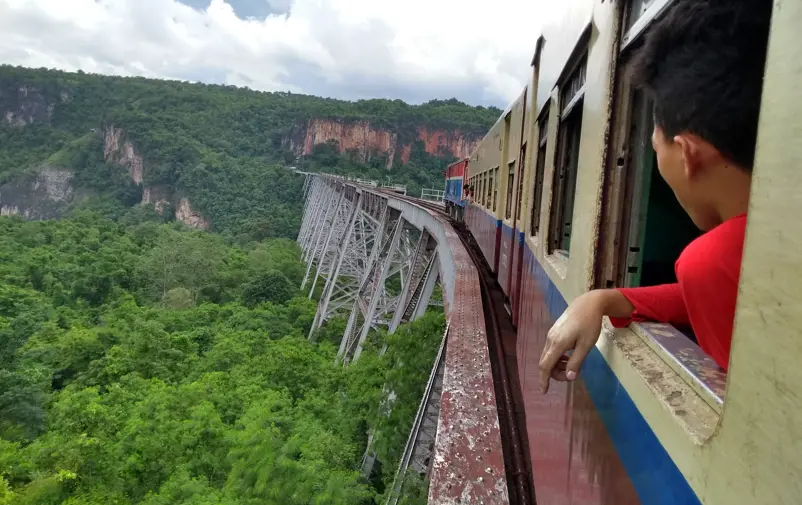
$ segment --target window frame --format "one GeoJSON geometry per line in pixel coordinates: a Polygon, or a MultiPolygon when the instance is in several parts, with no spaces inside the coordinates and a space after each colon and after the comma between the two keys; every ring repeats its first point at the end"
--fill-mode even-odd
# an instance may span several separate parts
{"type": "Polygon", "coordinates": [[[514,217],[514,221],[517,227],[521,217],[524,205],[525,179],[524,174],[526,173],[525,166],[528,143],[524,141],[521,146],[518,165],[519,167],[518,173],[519,173],[517,186],[515,196],[516,200],[516,205],[514,217]]]}
{"type": "Polygon", "coordinates": [[[507,187],[505,207],[505,220],[512,220],[512,214],[514,194],[516,170],[516,161],[507,162],[507,187]]]}
{"type": "Polygon", "coordinates": [[[542,214],[543,197],[548,140],[548,133],[550,104],[547,104],[537,121],[538,129],[538,141],[536,158],[533,167],[535,171],[534,176],[533,187],[532,208],[530,214],[530,236],[537,237],[540,231],[540,221],[542,214]]]}
{"type": "Polygon", "coordinates": [[[585,86],[587,75],[588,52],[586,48],[579,56],[565,79],[559,87],[559,105],[561,109],[558,126],[552,182],[552,201],[548,236],[547,253],[569,258],[572,234],[570,230],[571,222],[566,220],[566,216],[572,221],[579,167],[578,160],[580,153],[585,86]]]}
{"type": "Polygon", "coordinates": [[[494,213],[497,212],[498,204],[499,182],[499,166],[495,166],[490,172],[491,179],[493,180],[492,190],[492,194],[490,195],[492,199],[492,210],[494,213]]]}
{"type": "MultiPolygon", "coordinates": [[[[643,173],[636,177],[632,170],[642,171],[647,166],[654,170],[650,163],[639,163],[632,158],[638,137],[649,152],[651,131],[644,136],[641,130],[639,138],[635,129],[642,130],[644,121],[649,112],[648,99],[639,104],[628,75],[632,59],[630,51],[633,42],[645,33],[653,21],[661,16],[672,4],[674,0],[653,0],[631,27],[627,28],[627,18],[632,6],[631,0],[622,5],[619,45],[616,49],[612,108],[609,120],[609,137],[601,190],[601,207],[598,219],[599,234],[594,262],[593,286],[597,288],[614,288],[629,285],[628,274],[632,237],[630,233],[634,216],[648,200],[634,195],[635,190],[641,190],[646,178],[643,173]],[[635,113],[639,113],[640,127],[635,123],[635,113]]],[[[719,415],[723,413],[727,376],[699,346],[669,323],[632,322],[628,329],[647,346],[719,415]],[[680,355],[674,350],[680,338],[688,340],[680,355]]]]}

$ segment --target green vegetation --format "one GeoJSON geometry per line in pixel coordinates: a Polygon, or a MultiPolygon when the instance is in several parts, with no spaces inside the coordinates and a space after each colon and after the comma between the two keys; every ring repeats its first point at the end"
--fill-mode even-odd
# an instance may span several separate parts
{"type": "MultiPolygon", "coordinates": [[[[200,504],[351,505],[380,503],[392,479],[444,328],[443,314],[432,313],[390,336],[374,334],[358,362],[346,368],[335,364],[336,348],[332,342],[339,321],[320,331],[332,334],[313,343],[306,339],[316,306],[296,291],[304,272],[295,243],[281,238],[232,247],[219,235],[187,230],[183,225],[148,222],[132,225],[106,219],[95,212],[79,211],[69,220],[27,223],[17,218],[0,218],[0,404],[0,504],[200,504]],[[374,433],[381,470],[369,480],[358,472],[369,431],[374,433]],[[388,351],[381,357],[376,350],[388,344],[388,351]],[[386,391],[396,394],[391,403],[386,391]]],[[[405,503],[425,504],[425,487],[411,484],[405,503]]]]}
{"type": "MultiPolygon", "coordinates": [[[[345,319],[333,319],[307,340],[316,306],[298,290],[305,272],[295,240],[300,225],[302,180],[286,166],[346,174],[421,187],[440,186],[448,155],[431,156],[415,138],[418,126],[482,134],[501,112],[447,100],[412,106],[397,100],[340,101],[286,93],[262,93],[230,87],[102,76],[0,66],[0,189],[8,182],[4,205],[44,168],[70,169],[75,197],[68,209],[59,208],[60,221],[26,222],[18,218],[0,218],[0,504],[372,505],[385,502],[444,329],[444,315],[435,311],[391,335],[372,333],[359,360],[345,369],[334,362],[345,319]],[[294,132],[310,118],[363,121],[398,132],[399,141],[413,146],[407,163],[388,172],[386,155],[373,153],[367,164],[333,144],[318,145],[307,159],[297,160],[289,148],[294,132]],[[211,233],[195,231],[174,220],[176,206],[184,197],[211,222],[211,233]],[[143,160],[143,183],[135,184],[129,168],[115,163],[129,140],[143,160]],[[359,473],[370,432],[378,462],[371,477],[359,473]],[[117,155],[108,157],[106,135],[117,134],[117,155]],[[146,191],[160,206],[140,204],[146,191]]],[[[427,486],[416,476],[406,476],[402,504],[425,504],[427,486]]]]}
{"type": "Polygon", "coordinates": [[[91,190],[97,198],[88,205],[118,220],[141,195],[144,187],[167,194],[169,199],[185,195],[211,224],[212,229],[240,241],[277,237],[293,238],[299,225],[299,178],[282,167],[293,165],[410,185],[412,192],[428,186],[440,187],[450,153],[426,154],[420,141],[415,142],[417,128],[442,129],[482,136],[502,112],[495,108],[472,107],[455,100],[433,100],[417,107],[398,100],[366,100],[351,102],[282,92],[266,93],[240,88],[134,78],[125,78],[0,66],[0,185],[43,163],[76,171],[76,183],[91,190]],[[345,122],[368,120],[374,128],[386,128],[398,133],[398,142],[412,145],[409,162],[402,166],[397,159],[391,172],[386,169],[387,156],[376,152],[367,163],[360,163],[352,152],[339,153],[336,146],[318,146],[312,155],[298,163],[290,147],[310,118],[333,119],[345,122]],[[104,165],[103,135],[111,125],[121,130],[144,160],[143,184],[138,188],[126,180],[126,173],[104,165]],[[6,123],[7,113],[26,124],[14,126],[6,123]]]}

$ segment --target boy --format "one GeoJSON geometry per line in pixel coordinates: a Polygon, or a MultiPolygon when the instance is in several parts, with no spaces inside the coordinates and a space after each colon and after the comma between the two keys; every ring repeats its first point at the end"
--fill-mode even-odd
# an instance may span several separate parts
{"type": "Polygon", "coordinates": [[[542,391],[547,393],[550,379],[574,381],[583,361],[600,336],[603,315],[611,318],[617,326],[630,320],[651,320],[692,326],[701,347],[725,370],[728,364],[744,238],[761,95],[772,2],[768,0],[677,0],[667,15],[650,29],[633,63],[633,79],[654,101],[654,131],[652,139],[659,171],[696,225],[706,233],[689,244],[675,264],[678,283],[649,287],[595,290],[576,298],[549,331],[540,362],[542,391]]]}

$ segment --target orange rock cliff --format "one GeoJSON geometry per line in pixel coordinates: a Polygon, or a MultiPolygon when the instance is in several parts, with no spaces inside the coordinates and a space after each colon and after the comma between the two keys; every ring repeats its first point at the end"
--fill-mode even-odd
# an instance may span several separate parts
{"type": "MultiPolygon", "coordinates": [[[[374,127],[369,120],[349,120],[313,118],[305,122],[298,123],[283,140],[283,147],[293,152],[298,156],[308,155],[316,145],[332,141],[337,141],[340,152],[355,151],[360,162],[367,163],[374,155],[387,154],[387,169],[408,161],[412,147],[411,142],[400,141],[398,132],[380,127],[374,127]]],[[[435,156],[464,158],[468,157],[481,140],[482,135],[458,130],[440,130],[421,125],[415,129],[415,140],[422,141],[426,152],[435,156]]]]}

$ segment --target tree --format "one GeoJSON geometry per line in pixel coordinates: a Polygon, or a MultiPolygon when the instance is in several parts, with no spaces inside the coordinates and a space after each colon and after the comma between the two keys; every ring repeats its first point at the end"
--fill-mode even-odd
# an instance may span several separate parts
{"type": "Polygon", "coordinates": [[[260,275],[245,285],[243,291],[243,302],[248,306],[253,306],[265,302],[269,302],[279,304],[284,303],[294,296],[297,290],[287,278],[281,273],[277,271],[269,271],[260,275]]]}
{"type": "Polygon", "coordinates": [[[174,309],[185,309],[193,306],[195,302],[191,293],[188,289],[181,287],[175,288],[168,291],[163,298],[163,303],[166,307],[174,309]]]}

